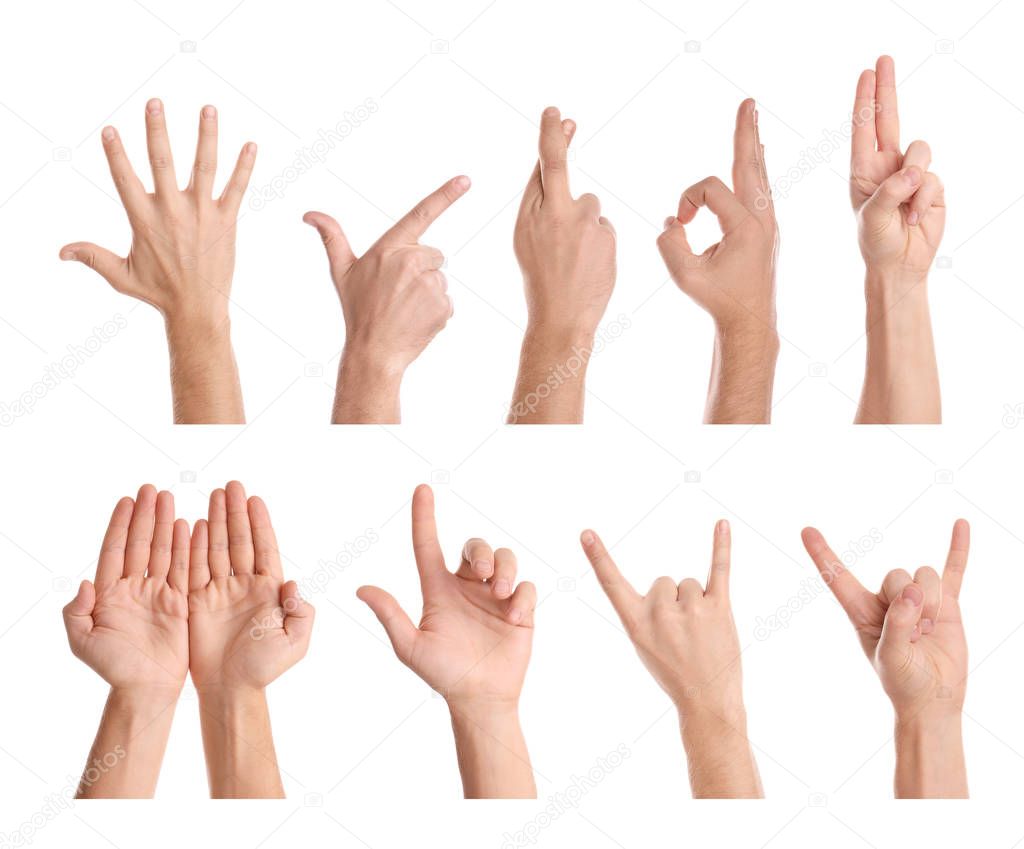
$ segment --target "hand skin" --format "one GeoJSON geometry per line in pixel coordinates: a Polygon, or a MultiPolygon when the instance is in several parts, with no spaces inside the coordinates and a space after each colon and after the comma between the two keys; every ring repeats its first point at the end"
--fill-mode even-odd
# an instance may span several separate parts
{"type": "Polygon", "coordinates": [[[187,588],[188,572],[188,523],[175,519],[173,495],[145,484],[135,500],[122,498],[115,507],[102,546],[94,582],[83,581],[74,600],[64,608],[64,620],[72,653],[96,671],[112,688],[78,791],[78,798],[148,798],[153,797],[175,708],[189,665],[187,588]]]}
{"type": "Polygon", "coordinates": [[[469,539],[463,548],[460,565],[454,573],[447,570],[436,532],[433,492],[426,484],[417,487],[412,500],[412,532],[413,546],[423,597],[423,611],[418,629],[391,594],[375,586],[362,586],[357,593],[381,622],[399,659],[445,699],[451,714],[460,771],[466,798],[537,798],[529,756],[518,719],[518,704],[531,650],[536,590],[531,582],[516,584],[516,558],[508,548],[493,550],[483,539],[469,539]]]}
{"type": "Polygon", "coordinates": [[[888,573],[878,594],[869,591],[844,567],[816,528],[806,528],[802,535],[805,548],[857,631],[860,642],[894,707],[896,759],[895,790],[896,798],[966,798],[968,793],[961,734],[961,717],[967,678],[967,650],[958,600],[969,549],[969,523],[961,519],[955,523],[946,564],[941,578],[931,566],[918,569],[913,577],[902,568],[888,573]]]}
{"type": "Polygon", "coordinates": [[[247,499],[241,483],[231,482],[211,494],[208,520],[198,520],[192,533],[188,575],[189,641],[189,667],[197,692],[211,795],[215,798],[284,798],[273,742],[264,688],[306,655],[313,623],[314,608],[300,598],[295,582],[284,582],[276,538],[265,503],[257,497],[247,499]]]}
{"type": "Polygon", "coordinates": [[[558,109],[549,106],[541,117],[538,161],[526,187],[515,227],[514,250],[522,272],[529,318],[521,352],[520,363],[507,423],[582,423],[584,407],[585,378],[597,328],[611,296],[616,276],[615,231],[609,220],[601,215],[600,201],[591,193],[574,200],[569,191],[567,154],[576,126],[571,120],[562,120],[558,109]],[[540,398],[540,387],[549,387],[545,396],[540,398]]]}
{"type": "Polygon", "coordinates": [[[852,205],[857,215],[860,249],[865,262],[866,326],[867,353],[865,379],[856,419],[856,423],[941,423],[941,405],[938,375],[927,296],[927,276],[942,238],[945,221],[944,191],[940,179],[928,171],[932,152],[924,141],[915,141],[901,154],[894,62],[889,56],[879,57],[875,71],[864,70],[858,82],[854,107],[850,189],[852,205]]]}
{"type": "Polygon", "coordinates": [[[775,279],[778,248],[778,230],[757,122],[755,101],[747,98],[739,106],[734,137],[733,192],[718,177],[709,177],[683,191],[676,215],[668,218],[656,244],[676,285],[709,313],[715,323],[715,342],[704,422],[711,424],[757,424],[770,422],[774,376],[779,344],[776,328],[775,279]],[[693,253],[684,230],[704,205],[716,215],[724,237],[698,256],[693,253]]]}
{"type": "Polygon", "coordinates": [[[668,576],[657,579],[645,597],[640,595],[621,573],[595,532],[588,530],[581,535],[581,543],[599,581],[648,671],[672,700],[678,712],[683,743],[687,756],[692,794],[696,798],[761,798],[763,794],[757,766],[746,735],[746,715],[742,696],[741,651],[729,601],[731,531],[727,520],[716,524],[711,567],[705,589],[692,577],[678,584],[668,576]]]}
{"type": "Polygon", "coordinates": [[[378,240],[363,256],[357,258],[337,221],[322,212],[307,212],[302,221],[316,228],[326,248],[331,277],[342,303],[347,335],[339,367],[332,424],[394,424],[400,422],[400,388],[403,374],[455,312],[442,269],[445,259],[440,250],[418,244],[431,223],[469,190],[470,179],[459,175],[426,197],[378,240]]]}
{"type": "Polygon", "coordinates": [[[244,415],[241,390],[231,342],[228,304],[234,267],[236,217],[254,165],[257,147],[251,141],[243,146],[233,173],[219,200],[211,198],[217,160],[217,109],[205,105],[200,114],[199,139],[190,182],[184,192],[178,189],[162,102],[154,98],[146,104],[147,141],[155,191],[148,195],[129,162],[120,137],[112,126],[102,129],[102,142],[112,176],[132,228],[132,245],[126,258],[89,242],[73,242],[60,250],[60,259],[81,261],[101,275],[115,290],[153,305],[164,317],[169,348],[171,380],[175,423],[243,423],[244,415]]]}

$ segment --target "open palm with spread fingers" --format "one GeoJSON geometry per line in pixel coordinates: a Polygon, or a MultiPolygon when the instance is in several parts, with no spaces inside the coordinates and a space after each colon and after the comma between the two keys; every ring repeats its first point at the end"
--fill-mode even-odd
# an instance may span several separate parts
{"type": "Polygon", "coordinates": [[[945,221],[944,193],[941,180],[929,170],[932,154],[927,143],[919,140],[911,142],[904,153],[901,149],[894,60],[883,55],[877,61],[875,71],[865,70],[858,79],[853,118],[850,191],[853,208],[858,215],[861,252],[868,266],[903,271],[921,277],[927,274],[942,238],[945,221]]]}
{"type": "Polygon", "coordinates": [[[529,757],[518,716],[518,704],[531,652],[536,589],[530,582],[516,583],[516,558],[509,549],[492,549],[483,539],[469,539],[463,548],[457,570],[451,573],[446,567],[435,524],[433,492],[423,484],[415,490],[412,501],[412,542],[423,598],[422,614],[418,628],[390,594],[376,586],[362,586],[357,596],[368,605],[384,627],[398,658],[446,700],[451,714],[460,771],[466,798],[533,798],[537,795],[529,757]]]}
{"type": "Polygon", "coordinates": [[[712,560],[706,587],[691,577],[680,582],[670,577],[658,577],[646,595],[639,594],[619,570],[597,534],[589,529],[581,534],[581,543],[599,581],[648,671],[672,700],[678,712],[684,741],[690,763],[691,784],[695,796],[748,797],[761,795],[760,779],[746,737],[746,717],[742,694],[741,651],[729,600],[729,576],[731,565],[731,530],[727,521],[721,519],[715,527],[712,560]]]}
{"type": "Polygon", "coordinates": [[[804,545],[819,571],[853,624],[863,649],[874,667],[898,715],[908,719],[928,710],[959,711],[963,704],[967,673],[967,649],[959,605],[959,595],[969,547],[969,525],[964,519],[955,523],[945,567],[942,576],[929,566],[918,568],[913,576],[904,569],[893,570],[886,575],[879,592],[874,593],[865,588],[837,557],[818,530],[809,527],[802,532],[804,545]]]}
{"type": "Polygon", "coordinates": [[[208,520],[198,520],[192,533],[189,578],[189,616],[190,668],[193,681],[199,692],[212,687],[262,689],[303,657],[308,647],[314,616],[313,606],[300,598],[295,581],[284,582],[277,542],[266,505],[258,496],[247,499],[243,486],[235,481],[210,495],[208,520]]]}
{"type": "Polygon", "coordinates": [[[102,143],[117,190],[131,225],[132,241],[126,258],[89,242],[73,242],[62,247],[60,259],[80,261],[97,271],[115,290],[152,304],[164,316],[170,350],[175,419],[179,423],[236,423],[244,420],[240,388],[230,341],[229,298],[235,259],[235,234],[238,212],[256,157],[256,144],[246,143],[220,199],[212,198],[217,156],[218,117],[215,107],[204,106],[200,115],[198,144],[190,182],[186,190],[179,190],[170,147],[163,104],[154,98],[146,105],[146,134],[155,192],[148,194],[130,163],[118,132],[112,126],[102,130],[102,143]]]}
{"type": "Polygon", "coordinates": [[[188,525],[184,520],[175,521],[173,496],[145,484],[135,500],[125,497],[116,504],[101,550],[94,582],[83,581],[74,600],[64,608],[65,625],[72,651],[115,689],[159,688],[176,698],[185,679],[189,663],[187,588],[188,558],[188,525]]]}
{"type": "Polygon", "coordinates": [[[778,246],[778,228],[759,135],[755,102],[749,99],[742,102],[737,113],[733,144],[732,190],[719,177],[709,177],[687,188],[680,198],[676,214],[667,218],[657,245],[674,283],[712,316],[715,327],[715,350],[704,420],[709,423],[767,423],[770,418],[774,371],[779,345],[776,327],[775,281],[778,246]],[[723,238],[700,254],[694,254],[685,231],[703,206],[716,215],[723,238]]]}
{"type": "Polygon", "coordinates": [[[470,188],[469,178],[461,175],[449,181],[421,201],[358,258],[337,221],[323,212],[307,212],[303,220],[318,230],[326,250],[331,277],[341,301],[347,333],[340,363],[333,418],[334,423],[398,423],[400,416],[400,384],[405,371],[453,315],[453,306],[443,269],[445,258],[439,249],[418,244],[430,225],[470,188]]]}

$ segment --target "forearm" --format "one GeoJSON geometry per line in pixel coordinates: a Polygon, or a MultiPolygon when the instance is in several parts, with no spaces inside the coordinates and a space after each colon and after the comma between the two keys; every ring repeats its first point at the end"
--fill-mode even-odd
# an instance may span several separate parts
{"type": "Polygon", "coordinates": [[[459,768],[462,779],[465,799],[536,798],[536,788],[526,745],[519,722],[517,706],[497,707],[493,705],[485,706],[482,710],[450,705],[451,716],[459,768]]]}
{"type": "Polygon", "coordinates": [[[167,326],[174,418],[175,424],[244,424],[245,417],[238,371],[230,338],[230,322],[226,320],[211,323],[168,319],[167,326]]]}
{"type": "Polygon", "coordinates": [[[968,791],[959,712],[952,712],[939,718],[916,716],[904,722],[897,716],[894,736],[896,753],[895,792],[896,798],[967,798],[968,791]]]}
{"type": "Polygon", "coordinates": [[[342,354],[338,373],[332,419],[332,424],[398,424],[400,420],[400,391],[402,376],[401,371],[378,364],[371,358],[346,349],[342,354]]]}
{"type": "Polygon", "coordinates": [[[694,798],[763,798],[763,793],[759,773],[747,736],[745,711],[739,710],[727,716],[707,711],[688,714],[680,713],[680,728],[687,759],[691,791],[694,798]]]}
{"type": "Polygon", "coordinates": [[[273,743],[269,713],[264,689],[217,688],[199,692],[200,720],[211,798],[284,798],[284,792],[273,743]]]}
{"type": "Polygon", "coordinates": [[[736,325],[717,324],[712,366],[705,412],[705,424],[766,424],[770,422],[775,369],[779,346],[778,335],[771,323],[753,320],[736,325]]]}
{"type": "Polygon", "coordinates": [[[593,349],[593,333],[577,331],[553,332],[549,329],[528,328],[522,344],[519,369],[507,420],[508,424],[580,424],[583,420],[586,372],[593,349]]]}
{"type": "Polygon", "coordinates": [[[868,272],[866,279],[867,315],[866,328],[867,354],[864,384],[856,419],[856,423],[938,423],[942,420],[938,373],[928,303],[926,278],[904,279],[868,272]]]}
{"type": "Polygon", "coordinates": [[[180,690],[128,690],[112,688],[108,697],[98,731],[78,788],[77,798],[151,798],[154,794],[180,690]]]}

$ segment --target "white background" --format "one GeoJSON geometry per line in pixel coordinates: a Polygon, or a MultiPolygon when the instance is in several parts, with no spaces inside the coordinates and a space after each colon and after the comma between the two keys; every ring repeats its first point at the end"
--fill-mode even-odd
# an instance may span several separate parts
{"type": "MultiPolygon", "coordinates": [[[[514,548],[542,598],[522,714],[542,798],[562,791],[621,743],[631,756],[539,836],[540,845],[647,846],[711,840],[755,845],[963,844],[983,825],[988,845],[1011,847],[1024,829],[1001,813],[1024,793],[1022,574],[1020,371],[1024,346],[1024,304],[1017,235],[1024,222],[1024,184],[1012,156],[1024,122],[1024,81],[1019,56],[1022,3],[678,3],[661,0],[294,3],[123,1],[5,5],[0,73],[0,212],[5,278],[0,306],[0,403],[29,392],[50,365],[118,314],[128,325],[20,418],[0,429],[0,549],[7,589],[1,610],[0,835],[14,832],[80,771],[102,708],[105,685],[67,651],[59,610],[89,574],[113,502],[146,480],[175,491],[180,516],[199,518],[211,489],[234,477],[268,500],[291,578],[306,579],[371,528],[380,540],[311,599],[319,611],[310,656],[271,688],[272,715],[288,801],[209,805],[194,698],[180,703],[154,806],[77,803],[34,835],[36,845],[177,845],[182,839],[247,846],[448,844],[496,847],[535,818],[545,802],[463,804],[444,705],[395,660],[354,588],[371,580],[392,589],[414,613],[419,599],[408,539],[408,501],[415,483],[435,479],[441,537],[452,557],[471,534],[514,548]],[[857,74],[883,51],[896,57],[904,144],[926,138],[947,189],[948,227],[930,287],[947,424],[940,428],[852,428],[863,363],[861,269],[845,187],[848,144],[775,197],[782,237],[778,303],[782,341],[773,428],[700,427],[711,341],[709,320],[668,282],[653,240],[683,187],[711,173],[728,178],[735,107],[745,95],[758,98],[769,172],[775,182],[848,121],[857,74]],[[164,98],[181,182],[192,158],[198,111],[208,101],[220,109],[222,181],[243,141],[261,146],[252,186],[265,186],[324,131],[369,97],[380,107],[318,166],[240,221],[233,330],[250,424],[241,428],[172,428],[160,317],[113,292],[86,268],[56,261],[61,244],[86,238],[123,252],[129,235],[98,141],[102,125],[116,124],[145,182],[144,102],[164,98]],[[962,600],[972,658],[965,731],[972,804],[891,804],[891,711],[838,606],[825,594],[793,611],[787,627],[758,640],[755,624],[787,604],[815,574],[798,540],[801,526],[816,523],[842,553],[867,534],[882,540],[853,567],[872,586],[891,568],[942,564],[953,519],[963,514],[973,525],[973,548],[962,600]],[[537,116],[552,102],[578,122],[572,188],[597,193],[619,233],[619,279],[606,319],[628,316],[631,328],[593,360],[584,428],[503,428],[525,314],[510,238],[519,194],[535,158],[537,116]],[[579,529],[597,527],[638,587],[661,575],[705,577],[713,521],[723,515],[734,522],[734,610],[741,638],[750,726],[769,802],[690,804],[681,747],[668,702],[640,665],[577,547],[579,529]],[[419,198],[456,173],[469,173],[475,186],[428,234],[446,254],[457,315],[406,377],[402,428],[331,428],[327,425],[343,325],[317,236],[299,220],[310,207],[334,213],[359,251],[419,198]]],[[[704,215],[692,233],[695,246],[716,238],[704,215]]]]}

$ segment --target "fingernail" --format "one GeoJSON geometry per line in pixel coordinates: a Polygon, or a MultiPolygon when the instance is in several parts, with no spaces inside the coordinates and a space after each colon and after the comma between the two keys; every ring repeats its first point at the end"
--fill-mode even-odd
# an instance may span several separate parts
{"type": "Polygon", "coordinates": [[[479,560],[473,562],[472,569],[478,574],[485,577],[490,574],[491,570],[490,564],[487,561],[479,560]]]}
{"type": "Polygon", "coordinates": [[[506,580],[498,580],[494,586],[494,591],[497,596],[506,596],[510,593],[511,589],[510,583],[506,580]]]}
{"type": "Polygon", "coordinates": [[[594,543],[594,536],[592,532],[588,530],[589,531],[584,531],[581,535],[581,540],[582,544],[588,546],[594,543]]]}
{"type": "Polygon", "coordinates": [[[919,588],[912,584],[905,587],[901,593],[901,597],[906,604],[916,607],[922,603],[923,599],[923,594],[919,588]]]}
{"type": "Polygon", "coordinates": [[[523,614],[521,610],[517,609],[510,610],[508,615],[509,621],[515,624],[519,623],[523,619],[523,614]]]}
{"type": "Polygon", "coordinates": [[[209,119],[215,118],[217,114],[215,107],[211,105],[205,105],[202,110],[202,117],[209,119]]]}
{"type": "Polygon", "coordinates": [[[113,127],[107,125],[102,131],[102,138],[108,141],[114,140],[115,136],[115,131],[113,127]]]}
{"type": "Polygon", "coordinates": [[[551,106],[553,107],[547,107],[544,111],[544,115],[550,118],[555,117],[559,114],[558,108],[551,106]]]}
{"type": "Polygon", "coordinates": [[[730,533],[730,525],[727,519],[722,519],[717,523],[717,527],[716,529],[718,534],[723,535],[730,533]]]}
{"type": "Polygon", "coordinates": [[[76,259],[76,254],[74,250],[64,250],[60,255],[60,260],[72,260],[76,259]]]}
{"type": "Polygon", "coordinates": [[[908,185],[912,186],[916,186],[920,183],[921,177],[920,171],[916,168],[909,168],[905,173],[905,175],[908,185]]]}
{"type": "Polygon", "coordinates": [[[158,99],[152,99],[147,104],[146,108],[148,113],[153,116],[159,116],[162,112],[162,102],[158,99]]]}
{"type": "Polygon", "coordinates": [[[907,217],[907,221],[909,226],[914,226],[918,223],[919,217],[919,213],[916,211],[911,211],[907,217]]]}
{"type": "Polygon", "coordinates": [[[248,155],[255,155],[257,151],[257,145],[252,142],[247,142],[244,147],[244,152],[248,155]]]}
{"type": "Polygon", "coordinates": [[[926,634],[931,633],[934,629],[934,621],[929,618],[922,618],[920,621],[920,630],[922,634],[926,634]]]}
{"type": "Polygon", "coordinates": [[[752,116],[754,125],[758,125],[759,119],[759,114],[755,104],[753,108],[752,116]]]}
{"type": "Polygon", "coordinates": [[[468,189],[471,184],[470,177],[463,175],[461,175],[454,180],[454,185],[457,189],[464,190],[468,189]]]}

